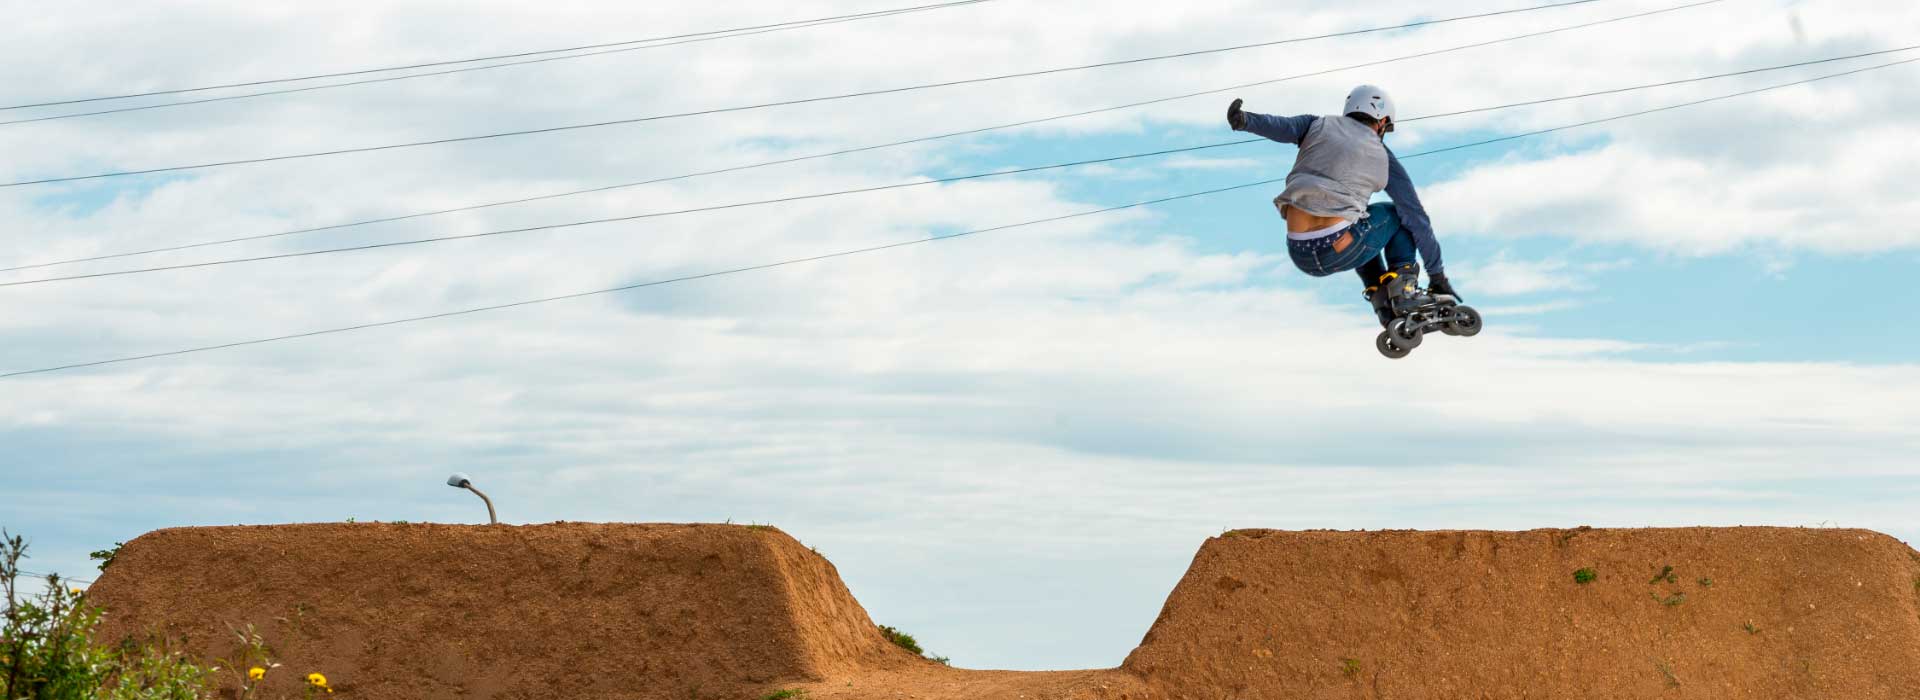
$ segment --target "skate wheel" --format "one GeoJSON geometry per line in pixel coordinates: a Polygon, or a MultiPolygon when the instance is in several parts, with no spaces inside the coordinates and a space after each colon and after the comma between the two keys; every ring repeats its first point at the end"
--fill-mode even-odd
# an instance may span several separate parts
{"type": "Polygon", "coordinates": [[[1376,348],[1384,356],[1391,359],[1399,359],[1405,357],[1413,350],[1413,346],[1402,344],[1396,340],[1391,331],[1383,331],[1376,336],[1376,348]]]}
{"type": "Polygon", "coordinates": [[[1468,337],[1478,334],[1482,328],[1482,319],[1479,313],[1471,307],[1462,305],[1454,308],[1453,313],[1447,323],[1445,330],[1448,334],[1457,336],[1468,337]]]}
{"type": "Polygon", "coordinates": [[[1399,318],[1391,322],[1385,331],[1392,335],[1396,345],[1403,346],[1410,350],[1419,346],[1423,340],[1423,333],[1417,325],[1410,324],[1408,318],[1399,318]]]}

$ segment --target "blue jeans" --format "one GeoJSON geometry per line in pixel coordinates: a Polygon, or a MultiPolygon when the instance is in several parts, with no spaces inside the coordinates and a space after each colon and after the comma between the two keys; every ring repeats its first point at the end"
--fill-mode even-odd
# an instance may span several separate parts
{"type": "Polygon", "coordinates": [[[1412,235],[1399,224],[1393,203],[1382,202],[1369,205],[1368,214],[1346,230],[1330,235],[1306,241],[1288,239],[1289,256],[1300,270],[1312,276],[1321,277],[1349,270],[1355,270],[1366,286],[1373,287],[1388,270],[1415,263],[1417,251],[1412,235]]]}

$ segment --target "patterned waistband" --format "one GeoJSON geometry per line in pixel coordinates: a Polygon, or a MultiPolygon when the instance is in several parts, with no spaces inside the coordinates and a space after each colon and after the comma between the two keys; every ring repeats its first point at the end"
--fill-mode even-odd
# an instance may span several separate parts
{"type": "Polygon", "coordinates": [[[1350,227],[1352,223],[1343,220],[1331,226],[1319,230],[1304,232],[1289,232],[1287,235],[1290,240],[1305,241],[1321,238],[1338,233],[1350,227]]]}

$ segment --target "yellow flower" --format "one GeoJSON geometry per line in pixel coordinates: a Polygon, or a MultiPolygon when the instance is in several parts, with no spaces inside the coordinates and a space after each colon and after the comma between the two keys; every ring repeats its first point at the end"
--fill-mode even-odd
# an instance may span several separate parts
{"type": "Polygon", "coordinates": [[[310,685],[321,688],[327,688],[327,681],[324,675],[315,671],[307,676],[307,680],[310,685]]]}
{"type": "Polygon", "coordinates": [[[248,671],[248,677],[253,680],[259,680],[263,678],[266,672],[265,668],[255,666],[248,671]]]}

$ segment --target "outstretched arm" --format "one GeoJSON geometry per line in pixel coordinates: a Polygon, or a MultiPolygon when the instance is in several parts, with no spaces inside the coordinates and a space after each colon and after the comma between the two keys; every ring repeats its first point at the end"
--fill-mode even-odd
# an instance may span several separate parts
{"type": "Polygon", "coordinates": [[[1433,231],[1429,216],[1421,203],[1409,174],[1389,149],[1389,176],[1385,190],[1395,205],[1395,212],[1401,226],[1406,229],[1415,241],[1420,257],[1425,263],[1430,276],[1444,279],[1445,274],[1441,254],[1441,249],[1433,231]]]}
{"type": "MultiPolygon", "coordinates": [[[[1242,130],[1279,142],[1298,145],[1317,117],[1309,115],[1282,117],[1235,110],[1229,114],[1230,125],[1237,130],[1242,130]],[[1236,124],[1235,117],[1240,117],[1242,121],[1236,124]]],[[[1236,100],[1233,107],[1238,107],[1240,103],[1236,100]]]]}

